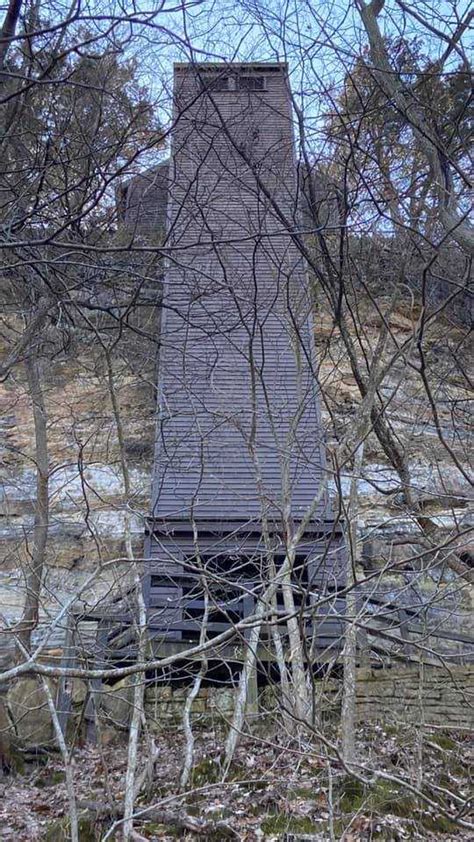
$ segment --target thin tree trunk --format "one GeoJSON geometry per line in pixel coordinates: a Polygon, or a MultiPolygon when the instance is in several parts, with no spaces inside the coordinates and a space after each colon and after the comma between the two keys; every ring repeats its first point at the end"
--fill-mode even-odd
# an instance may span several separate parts
{"type": "Polygon", "coordinates": [[[10,0],[0,32],[0,72],[4,70],[7,53],[15,34],[22,7],[22,0],[10,0]]]}
{"type": "Polygon", "coordinates": [[[355,762],[356,756],[355,736],[356,720],[356,666],[357,628],[355,622],[357,610],[356,594],[354,588],[356,582],[355,573],[355,566],[357,559],[358,484],[363,462],[364,440],[360,444],[356,452],[350,490],[349,511],[350,522],[349,527],[349,545],[347,555],[346,578],[346,585],[349,589],[346,598],[346,619],[345,638],[343,656],[343,694],[341,715],[342,731],[342,751],[344,762],[349,766],[355,762]]]}
{"type": "MultiPolygon", "coordinates": [[[[139,740],[141,723],[144,715],[144,695],[145,691],[144,674],[136,673],[133,678],[134,693],[133,698],[133,709],[129,732],[127,767],[125,787],[123,838],[126,842],[130,839],[133,829],[133,816],[136,793],[135,788],[135,778],[137,766],[139,740]]],[[[146,609],[141,586],[141,576],[137,569],[135,577],[136,593],[138,604],[139,621],[138,634],[138,652],[137,657],[139,661],[143,661],[146,653],[147,633],[147,620],[146,609]]]]}
{"type": "Polygon", "coordinates": [[[283,704],[283,720],[286,728],[289,733],[293,732],[293,721],[289,712],[292,704],[289,679],[284,650],[281,638],[280,630],[277,624],[277,602],[276,595],[273,595],[271,602],[272,606],[271,623],[271,634],[280,676],[281,693],[283,704]]]}
{"type": "Polygon", "coordinates": [[[312,716],[310,698],[306,681],[306,674],[304,660],[303,643],[294,600],[293,589],[291,577],[294,561],[294,556],[291,560],[290,569],[285,573],[282,584],[282,589],[284,604],[288,617],[286,624],[288,629],[289,644],[290,648],[289,659],[291,669],[293,701],[297,717],[302,722],[311,722],[312,716]]]}
{"type": "Polygon", "coordinates": [[[240,678],[238,694],[234,710],[231,726],[226,742],[224,763],[223,780],[227,776],[243,726],[247,701],[249,681],[256,666],[257,650],[262,627],[266,614],[271,613],[271,605],[273,597],[287,576],[291,573],[294,556],[299,543],[324,494],[325,486],[322,482],[320,487],[291,538],[285,559],[279,570],[275,573],[275,577],[265,590],[257,604],[254,621],[247,644],[246,656],[240,678]]]}
{"type": "Polygon", "coordinates": [[[45,693],[52,720],[56,740],[63,759],[67,794],[69,807],[70,837],[72,842],[79,842],[79,836],[77,810],[75,791],[74,776],[70,755],[55,706],[53,697],[46,679],[43,676],[42,681],[43,689],[45,693]]]}
{"type": "MultiPolygon", "coordinates": [[[[192,705],[198,694],[201,686],[202,681],[207,671],[208,664],[207,657],[203,656],[201,660],[201,665],[198,673],[196,676],[186,699],[183,714],[183,727],[186,743],[184,761],[180,781],[180,791],[185,791],[187,787],[193,764],[194,742],[194,736],[191,723],[191,719],[192,705]]],[[[206,640],[209,605],[209,601],[207,591],[205,591],[205,598],[204,613],[200,636],[200,644],[204,644],[206,640]]]]}
{"type": "MultiPolygon", "coordinates": [[[[367,4],[358,0],[357,5],[369,42],[374,77],[387,97],[388,101],[393,103],[408,125],[412,127],[418,143],[430,165],[438,201],[438,217],[446,232],[470,255],[474,256],[474,229],[465,213],[457,207],[449,165],[449,160],[442,143],[434,128],[426,118],[411,92],[406,92],[406,86],[390,63],[387,51],[377,19],[384,6],[384,0],[378,0],[367,4]]],[[[464,30],[466,22],[462,22],[453,38],[453,42],[464,30]]]]}
{"type": "Polygon", "coordinates": [[[355,568],[357,557],[358,487],[363,464],[365,441],[370,429],[371,420],[373,416],[375,399],[383,367],[383,356],[389,338],[388,317],[395,305],[398,293],[396,288],[393,293],[385,324],[381,328],[372,358],[371,373],[359,412],[359,420],[356,428],[354,441],[355,449],[348,510],[349,526],[349,542],[346,571],[346,586],[349,590],[346,597],[346,624],[343,657],[343,666],[344,674],[341,718],[342,726],[342,750],[344,762],[349,765],[355,761],[356,752],[355,739],[356,715],[356,665],[357,631],[355,622],[357,610],[355,587],[356,583],[355,568]]]}
{"type": "Polygon", "coordinates": [[[256,666],[257,649],[266,608],[265,602],[263,600],[258,603],[255,614],[256,618],[255,624],[252,628],[246,646],[246,655],[240,677],[238,693],[234,708],[232,720],[225,746],[225,754],[223,768],[223,781],[227,776],[243,726],[247,702],[249,680],[256,666]]]}
{"type": "MultiPolygon", "coordinates": [[[[138,612],[137,635],[137,660],[142,663],[146,658],[147,639],[147,612],[142,590],[141,569],[134,561],[131,534],[131,522],[128,507],[131,491],[130,477],[126,455],[125,444],[121,415],[116,391],[112,360],[109,349],[105,349],[109,389],[116,427],[124,487],[125,510],[124,529],[124,539],[127,558],[133,563],[135,594],[138,612]]],[[[136,794],[135,781],[138,757],[138,749],[141,726],[144,716],[144,700],[145,688],[144,675],[140,673],[135,673],[132,681],[133,691],[133,708],[129,731],[127,766],[125,785],[123,839],[128,842],[133,832],[133,817],[136,794]]]]}
{"type": "Polygon", "coordinates": [[[33,350],[26,359],[25,364],[28,385],[33,408],[35,441],[36,485],[36,495],[33,542],[31,557],[25,576],[26,593],[22,617],[15,631],[25,650],[29,651],[31,644],[31,636],[38,623],[40,597],[46,549],[49,519],[49,468],[47,430],[47,416],[40,376],[38,360],[33,350]]]}

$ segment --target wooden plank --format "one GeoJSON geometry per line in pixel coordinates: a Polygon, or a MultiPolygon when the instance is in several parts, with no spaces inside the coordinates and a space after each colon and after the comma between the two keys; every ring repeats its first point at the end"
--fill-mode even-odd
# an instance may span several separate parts
{"type": "MultiPolygon", "coordinates": [[[[202,619],[195,619],[197,620],[190,619],[176,620],[163,624],[160,621],[159,624],[153,616],[149,619],[149,625],[151,629],[160,629],[166,632],[170,630],[195,631],[200,631],[202,624],[202,619]]],[[[228,630],[231,626],[230,622],[208,622],[207,627],[209,631],[217,631],[222,632],[228,630]]]]}
{"type": "MultiPolygon", "coordinates": [[[[86,731],[86,739],[90,742],[97,743],[97,730],[96,723],[99,711],[102,683],[101,679],[94,678],[89,680],[89,698],[85,709],[86,731]]],[[[94,666],[97,670],[108,665],[108,637],[110,629],[110,621],[106,620],[98,627],[97,638],[97,651],[94,666]]]]}
{"type": "Polygon", "coordinates": [[[412,648],[410,645],[410,635],[408,629],[408,616],[406,610],[400,606],[398,613],[399,617],[399,625],[400,635],[404,643],[404,651],[407,656],[412,654],[412,648]]]}
{"type": "MultiPolygon", "coordinates": [[[[249,520],[244,522],[239,518],[234,519],[218,517],[214,519],[208,518],[199,520],[197,524],[200,533],[214,534],[220,536],[224,533],[234,537],[234,541],[237,527],[240,535],[255,536],[261,536],[262,530],[261,520],[249,520]]],[[[193,535],[192,526],[187,519],[177,520],[170,518],[156,518],[149,516],[146,520],[146,533],[159,535],[165,537],[173,535],[185,534],[189,535],[191,540],[193,535]]],[[[344,522],[342,518],[335,523],[332,519],[319,519],[308,524],[305,535],[318,537],[332,533],[339,536],[344,533],[344,522]]],[[[300,522],[295,517],[295,524],[300,522]]]]}
{"type": "MultiPolygon", "coordinates": [[[[212,601],[212,596],[209,602],[209,611],[232,611],[234,614],[239,607],[241,609],[239,613],[243,614],[243,597],[240,597],[226,601],[212,601]]],[[[200,610],[204,611],[205,599],[187,599],[186,595],[179,597],[179,603],[186,610],[200,610]]],[[[155,608],[171,606],[175,604],[175,600],[170,600],[163,598],[159,595],[155,597],[152,591],[150,598],[150,608],[155,608]]]]}
{"type": "MultiPolygon", "coordinates": [[[[61,675],[58,686],[57,707],[57,711],[58,719],[63,735],[66,736],[68,722],[71,715],[72,708],[73,678],[61,675]]],[[[61,669],[65,669],[74,667],[76,662],[75,639],[75,619],[71,612],[67,612],[65,620],[65,635],[61,665],[61,669]]]]}

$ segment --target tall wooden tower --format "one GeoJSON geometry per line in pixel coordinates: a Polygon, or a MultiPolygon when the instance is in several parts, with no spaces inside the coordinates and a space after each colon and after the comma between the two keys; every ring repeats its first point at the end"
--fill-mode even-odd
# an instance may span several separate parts
{"type": "MultiPolygon", "coordinates": [[[[308,520],[293,574],[300,601],[309,601],[322,591],[337,591],[342,575],[342,536],[332,517],[326,486],[324,441],[320,418],[311,314],[305,263],[293,238],[299,227],[298,177],[293,136],[290,92],[286,64],[177,64],[174,73],[174,107],[167,221],[167,250],[159,367],[159,402],[152,502],[145,553],[150,562],[145,584],[150,627],[159,639],[197,641],[207,609],[207,635],[217,635],[249,610],[285,556],[288,539],[304,518],[308,520]]],[[[324,621],[320,630],[321,646],[341,631],[324,621]]]]}

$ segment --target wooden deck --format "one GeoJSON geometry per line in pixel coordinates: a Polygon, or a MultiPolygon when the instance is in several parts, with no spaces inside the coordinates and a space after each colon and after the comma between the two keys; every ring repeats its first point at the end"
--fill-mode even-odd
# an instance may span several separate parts
{"type": "MultiPolygon", "coordinates": [[[[358,660],[370,659],[375,665],[381,658],[397,661],[418,661],[422,650],[424,662],[436,665],[443,663],[474,663],[474,637],[443,626],[431,616],[421,623],[418,609],[385,599],[382,595],[368,594],[358,590],[356,602],[358,613],[358,660]]],[[[130,592],[100,609],[74,613],[67,624],[64,648],[69,665],[75,659],[93,661],[97,667],[109,669],[119,663],[135,661],[137,656],[137,613],[130,608],[135,596],[130,592]]],[[[325,595],[323,604],[315,604],[309,600],[299,606],[301,622],[305,626],[308,641],[314,636],[317,640],[311,651],[315,667],[341,653],[346,622],[344,596],[337,593],[325,595]]],[[[170,630],[168,617],[165,624],[156,619],[148,624],[149,648],[147,658],[151,662],[183,653],[183,662],[201,657],[192,651],[197,645],[193,633],[199,626],[199,620],[180,620],[170,630]],[[179,639],[173,635],[178,630],[183,634],[179,639]]],[[[231,605],[236,615],[231,625],[228,620],[209,623],[210,627],[208,657],[217,660],[235,659],[236,663],[242,663],[247,643],[245,629],[236,627],[247,614],[231,605]],[[223,631],[228,634],[223,642],[216,639],[223,631]]],[[[275,657],[270,646],[270,627],[266,622],[258,652],[261,660],[267,663],[274,661],[275,657]]],[[[284,643],[287,614],[280,605],[276,617],[284,643]]],[[[228,612],[229,608],[227,604],[219,606],[218,610],[228,612]]],[[[201,600],[196,600],[199,610],[201,600]]]]}

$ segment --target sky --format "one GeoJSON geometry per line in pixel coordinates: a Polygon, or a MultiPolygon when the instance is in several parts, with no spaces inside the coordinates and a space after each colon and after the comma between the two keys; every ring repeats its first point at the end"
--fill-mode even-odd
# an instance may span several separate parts
{"type": "MultiPolygon", "coordinates": [[[[331,104],[338,96],[345,76],[366,46],[367,41],[355,0],[80,0],[40,0],[39,7],[43,19],[55,24],[65,20],[72,11],[79,16],[69,30],[106,34],[102,42],[104,49],[113,49],[135,62],[139,81],[149,92],[161,124],[165,127],[170,121],[173,61],[288,61],[291,87],[297,103],[304,113],[307,132],[317,137],[331,104]]],[[[470,6],[467,0],[387,0],[378,21],[384,34],[391,37],[418,38],[424,52],[435,58],[446,49],[444,34],[452,32],[470,6]]],[[[464,47],[472,46],[472,37],[468,32],[463,40],[464,47]]],[[[458,61],[458,56],[453,53],[453,61],[458,61]]]]}
{"type": "MultiPolygon", "coordinates": [[[[170,88],[173,61],[289,61],[292,90],[300,95],[302,106],[316,117],[321,96],[339,88],[347,71],[364,48],[367,40],[354,0],[192,0],[131,3],[125,0],[123,8],[128,16],[136,9],[135,19],[143,22],[129,25],[132,36],[126,50],[137,57],[141,78],[165,111],[170,88]]],[[[419,38],[423,51],[435,58],[446,48],[446,42],[428,27],[445,34],[454,31],[457,22],[469,9],[467,0],[415,0],[388,0],[379,20],[383,33],[392,37],[419,38]],[[412,9],[417,18],[406,13],[403,7],[412,9]]],[[[473,41],[467,33],[463,40],[467,47],[473,41]]],[[[113,2],[110,9],[118,12],[119,6],[113,2]]]]}

